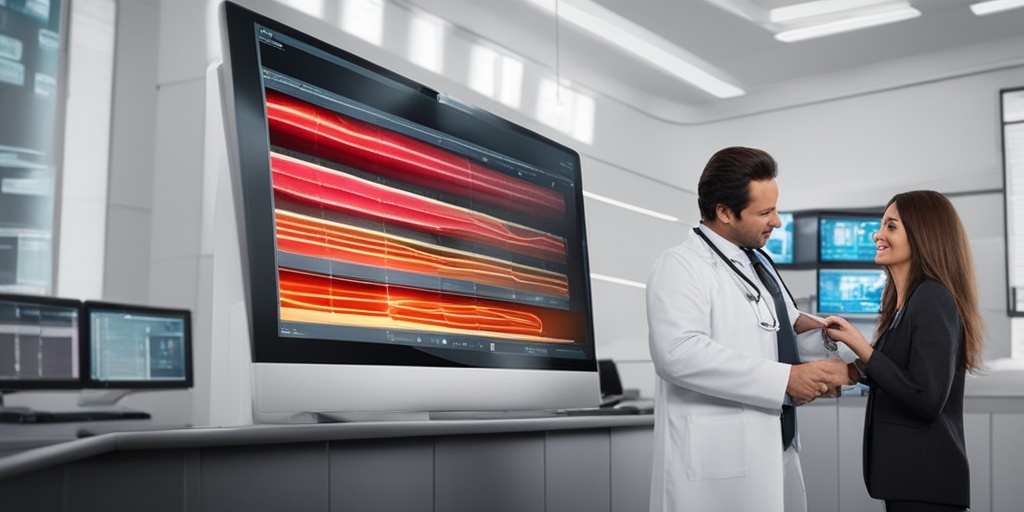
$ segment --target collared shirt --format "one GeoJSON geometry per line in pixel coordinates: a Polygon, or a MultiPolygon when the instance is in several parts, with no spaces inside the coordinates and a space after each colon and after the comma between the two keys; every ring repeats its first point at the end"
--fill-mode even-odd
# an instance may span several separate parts
{"type": "MultiPolygon", "coordinates": [[[[765,297],[770,297],[753,268],[743,249],[715,232],[704,224],[702,222],[698,227],[717,248],[726,257],[758,288],[765,297]]],[[[795,322],[800,312],[792,300],[786,300],[788,317],[795,322]]],[[[781,288],[786,289],[781,278],[770,263],[763,261],[765,265],[775,277],[781,288]]]]}

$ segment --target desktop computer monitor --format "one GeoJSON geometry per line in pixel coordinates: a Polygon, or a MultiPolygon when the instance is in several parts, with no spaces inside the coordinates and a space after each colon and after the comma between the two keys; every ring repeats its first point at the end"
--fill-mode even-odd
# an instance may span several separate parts
{"type": "Polygon", "coordinates": [[[87,332],[84,354],[84,386],[89,388],[134,389],[174,388],[190,388],[193,382],[191,314],[188,310],[86,301],[83,308],[84,320],[87,332]]]}
{"type": "Polygon", "coordinates": [[[0,392],[29,389],[76,389],[82,386],[79,357],[81,338],[80,324],[81,314],[81,301],[42,296],[0,294],[0,392]]]}
{"type": "Polygon", "coordinates": [[[876,250],[873,236],[880,229],[881,221],[881,215],[865,214],[839,214],[823,213],[819,215],[819,262],[824,263],[860,263],[873,264],[876,250]]]}
{"type": "Polygon", "coordinates": [[[847,317],[874,317],[878,314],[883,290],[887,279],[886,270],[881,268],[819,268],[817,276],[817,313],[824,315],[837,315],[847,317]]]}
{"type": "Polygon", "coordinates": [[[595,406],[599,397],[583,205],[581,159],[575,150],[354,54],[306,31],[225,1],[223,5],[225,118],[240,237],[252,359],[254,420],[262,422],[306,421],[310,418],[424,417],[451,412],[528,411],[595,406]]]}
{"type": "Polygon", "coordinates": [[[794,214],[791,212],[779,212],[779,216],[782,224],[779,228],[774,229],[769,239],[763,249],[769,254],[776,265],[789,265],[794,263],[795,250],[794,247],[795,238],[794,234],[794,214]]]}

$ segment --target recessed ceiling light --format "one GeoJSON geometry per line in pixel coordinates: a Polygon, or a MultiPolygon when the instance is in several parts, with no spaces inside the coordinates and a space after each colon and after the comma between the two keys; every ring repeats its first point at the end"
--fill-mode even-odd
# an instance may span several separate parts
{"type": "Polygon", "coordinates": [[[991,14],[1013,9],[1024,7],[1024,0],[991,0],[975,3],[970,5],[970,8],[975,15],[980,16],[991,14]]]}
{"type": "Polygon", "coordinates": [[[775,38],[780,41],[791,42],[824,36],[882,25],[919,17],[921,12],[911,7],[907,7],[871,14],[843,19],[835,21],[783,31],[776,34],[775,38]]]}
{"type": "Polygon", "coordinates": [[[667,221],[674,222],[678,222],[679,218],[628,203],[617,200],[590,192],[584,191],[583,196],[592,199],[625,209],[667,221]]]}
{"type": "Polygon", "coordinates": [[[710,3],[762,27],[774,33],[777,40],[790,42],[871,27],[918,17],[922,14],[905,0],[812,0],[770,9],[761,6],[750,0],[705,0],[710,3]]]}
{"type": "Polygon", "coordinates": [[[647,284],[640,282],[594,273],[590,274],[591,279],[603,281],[622,285],[645,289],[647,284]]]}

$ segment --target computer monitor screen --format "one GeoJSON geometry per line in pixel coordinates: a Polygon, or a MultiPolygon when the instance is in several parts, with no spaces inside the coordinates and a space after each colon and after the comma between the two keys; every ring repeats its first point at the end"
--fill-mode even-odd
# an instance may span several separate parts
{"type": "Polygon", "coordinates": [[[886,271],[880,268],[864,269],[843,269],[819,268],[817,279],[817,309],[819,314],[833,314],[842,316],[851,315],[861,316],[866,315],[876,315],[879,311],[882,294],[886,281],[886,271]]]}
{"type": "Polygon", "coordinates": [[[191,316],[189,310],[114,304],[86,300],[83,310],[87,331],[85,358],[87,370],[86,387],[130,389],[139,388],[189,388],[193,382],[191,316]]]}
{"type": "Polygon", "coordinates": [[[82,386],[80,375],[80,301],[40,296],[0,294],[0,391],[23,389],[76,389],[82,386]]]}
{"type": "Polygon", "coordinates": [[[329,379],[365,375],[350,384],[365,393],[356,404],[340,391],[335,402],[312,408],[501,408],[505,397],[520,396],[514,405],[549,405],[564,387],[548,379],[558,374],[584,378],[598,394],[579,154],[572,149],[279,22],[226,1],[224,10],[226,33],[224,76],[227,83],[226,120],[236,162],[231,164],[242,215],[247,294],[257,392],[263,375],[295,374],[286,381],[294,387],[314,373],[329,379]],[[469,389],[452,396],[451,387],[481,387],[502,381],[501,392],[469,398],[469,389]]]}
{"type": "Polygon", "coordinates": [[[876,250],[873,236],[880,228],[880,216],[868,215],[842,215],[820,214],[819,219],[819,261],[824,262],[873,262],[876,250]]]}
{"type": "Polygon", "coordinates": [[[786,265],[794,263],[794,217],[793,213],[787,212],[780,212],[779,215],[782,223],[781,227],[774,229],[764,249],[771,257],[774,263],[778,265],[786,265]]]}

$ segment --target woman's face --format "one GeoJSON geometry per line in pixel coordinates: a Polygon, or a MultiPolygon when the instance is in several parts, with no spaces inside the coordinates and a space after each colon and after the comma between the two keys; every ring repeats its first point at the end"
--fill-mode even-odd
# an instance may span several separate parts
{"type": "Polygon", "coordinates": [[[883,215],[880,230],[876,232],[873,238],[876,244],[876,254],[874,259],[875,263],[888,267],[892,270],[904,267],[909,269],[911,258],[911,249],[905,228],[901,220],[895,202],[886,209],[883,215]]]}

